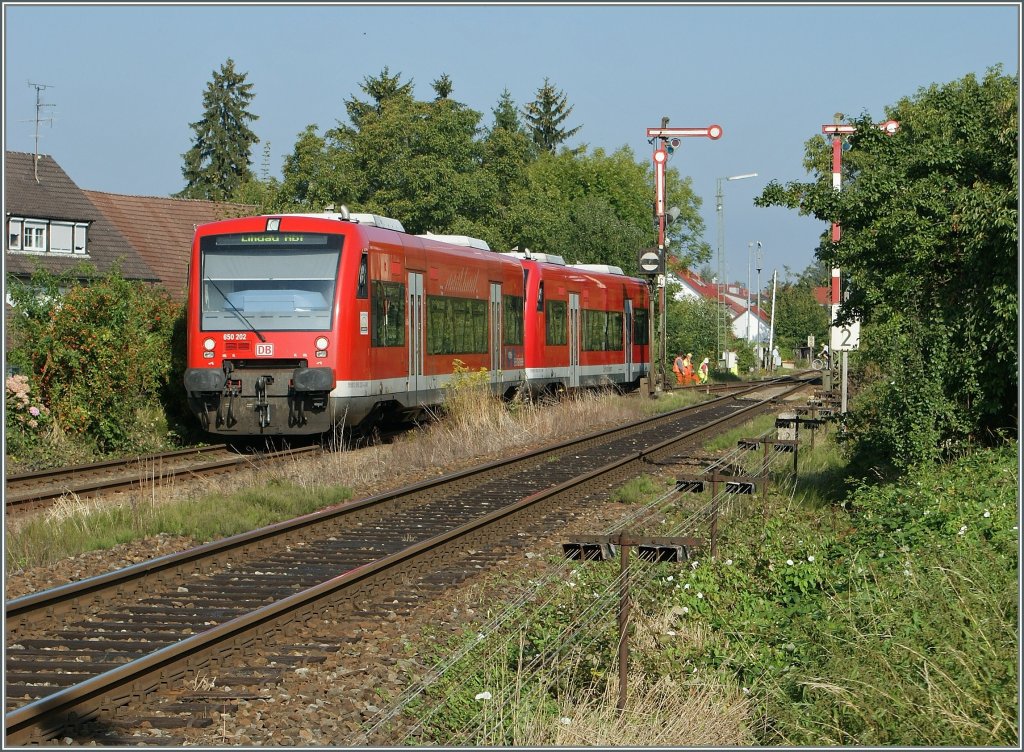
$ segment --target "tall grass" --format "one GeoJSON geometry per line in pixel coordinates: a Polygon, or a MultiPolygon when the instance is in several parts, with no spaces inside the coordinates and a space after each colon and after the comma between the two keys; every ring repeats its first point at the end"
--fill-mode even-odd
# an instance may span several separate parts
{"type": "Polygon", "coordinates": [[[440,419],[399,437],[391,444],[276,462],[217,479],[154,481],[153,468],[141,468],[138,489],[115,499],[85,502],[72,496],[49,512],[21,519],[8,518],[5,533],[5,568],[9,574],[32,566],[44,566],[87,551],[107,548],[160,533],[184,535],[203,542],[241,532],[329,506],[357,494],[368,495],[499,453],[520,451],[528,446],[563,439],[638,418],[642,409],[638,400],[620,397],[611,392],[591,391],[572,394],[554,404],[541,405],[522,400],[505,402],[492,396],[475,375],[456,381],[440,419]]]}

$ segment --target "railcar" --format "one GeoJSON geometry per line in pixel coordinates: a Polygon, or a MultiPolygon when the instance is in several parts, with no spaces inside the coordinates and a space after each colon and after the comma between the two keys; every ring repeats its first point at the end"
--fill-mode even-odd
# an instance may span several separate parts
{"type": "Polygon", "coordinates": [[[635,388],[650,369],[649,290],[645,281],[625,276],[620,268],[606,265],[568,265],[559,255],[513,251],[508,254],[520,260],[526,276],[525,376],[532,392],[566,390],[575,388],[613,385],[621,389],[635,388]]]}
{"type": "Polygon", "coordinates": [[[189,405],[206,431],[228,437],[319,434],[340,425],[355,426],[390,419],[409,419],[442,401],[457,359],[472,371],[487,369],[493,392],[504,395],[519,387],[525,379],[524,328],[524,273],[519,260],[490,251],[484,243],[460,236],[418,236],[405,233],[399,221],[379,216],[344,212],[303,215],[293,214],[239,218],[202,225],[196,231],[190,259],[187,316],[187,367],[183,378],[189,405]]]}

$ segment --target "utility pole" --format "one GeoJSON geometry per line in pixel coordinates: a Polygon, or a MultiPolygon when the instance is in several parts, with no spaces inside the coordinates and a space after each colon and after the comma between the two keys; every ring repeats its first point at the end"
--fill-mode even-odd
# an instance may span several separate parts
{"type": "Polygon", "coordinates": [[[660,320],[660,360],[661,382],[663,389],[667,383],[667,343],[666,268],[667,244],[665,236],[666,222],[666,169],[668,158],[681,143],[683,137],[705,137],[716,141],[724,134],[721,126],[715,124],[701,128],[668,128],[669,116],[663,116],[659,128],[647,128],[646,133],[649,143],[656,147],[651,157],[654,163],[655,181],[655,216],[658,233],[658,242],[657,251],[660,262],[660,272],[657,279],[659,290],[660,320]]]}
{"type": "Polygon", "coordinates": [[[41,98],[41,91],[52,87],[49,85],[27,82],[29,86],[36,88],[35,123],[35,144],[33,164],[34,168],[34,176],[37,183],[39,183],[38,171],[39,149],[39,126],[41,122],[48,122],[52,128],[53,119],[52,116],[48,118],[41,118],[42,109],[46,107],[55,107],[55,105],[42,103],[41,98]]]}

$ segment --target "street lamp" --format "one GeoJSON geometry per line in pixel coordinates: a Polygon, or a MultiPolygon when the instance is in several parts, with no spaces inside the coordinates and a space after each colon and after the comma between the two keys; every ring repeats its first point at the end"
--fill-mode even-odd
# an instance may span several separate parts
{"type": "MultiPolygon", "coordinates": [[[[753,253],[754,241],[748,244],[748,263],[747,274],[746,297],[747,320],[746,329],[746,341],[750,343],[751,309],[750,286],[751,282],[751,261],[753,253]]],[[[761,241],[755,241],[760,255],[761,241]]]]}
{"type": "Polygon", "coordinates": [[[761,350],[761,297],[760,274],[762,266],[762,246],[759,240],[757,246],[756,260],[757,282],[757,341],[758,363],[758,372],[761,372],[764,359],[764,354],[761,350]]]}
{"type": "Polygon", "coordinates": [[[757,177],[757,172],[717,178],[716,206],[718,225],[717,251],[718,281],[717,287],[718,301],[717,344],[721,359],[719,364],[724,370],[728,365],[724,350],[728,340],[726,328],[725,299],[723,286],[725,278],[724,243],[724,217],[723,194],[723,181],[731,181],[757,177]]]}

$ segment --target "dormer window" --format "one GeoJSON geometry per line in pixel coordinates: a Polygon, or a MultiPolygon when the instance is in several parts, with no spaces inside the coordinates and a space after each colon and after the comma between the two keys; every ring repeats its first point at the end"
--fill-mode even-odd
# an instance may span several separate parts
{"type": "Polygon", "coordinates": [[[88,223],[16,217],[9,217],[7,223],[7,252],[69,254],[87,255],[87,237],[88,223]]]}

